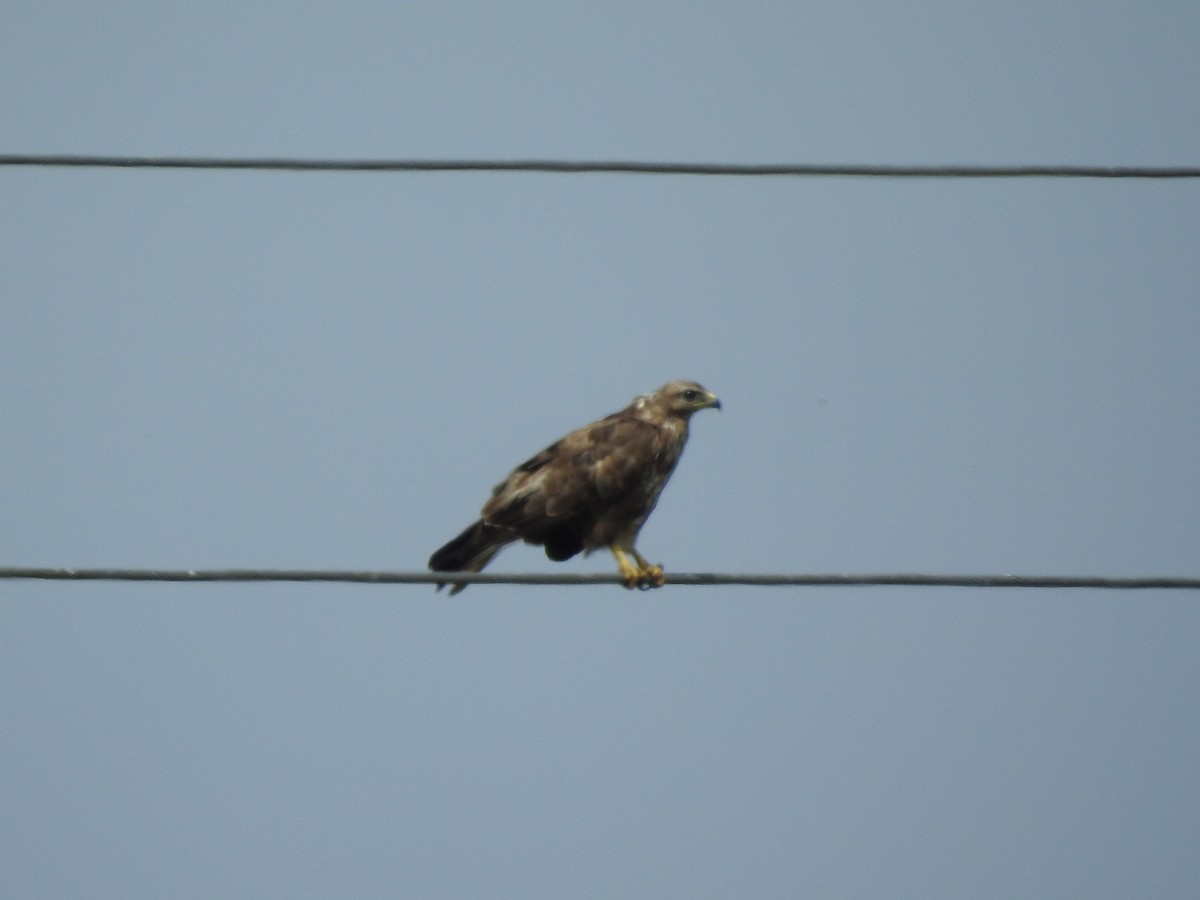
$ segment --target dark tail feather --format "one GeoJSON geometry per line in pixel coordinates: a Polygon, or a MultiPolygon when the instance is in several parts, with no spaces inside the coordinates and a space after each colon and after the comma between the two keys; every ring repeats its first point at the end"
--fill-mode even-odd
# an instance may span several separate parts
{"type": "MultiPolygon", "coordinates": [[[[490,562],[503,546],[515,540],[517,536],[512,531],[490,525],[479,519],[460,534],[435,552],[429,559],[429,568],[437,572],[452,571],[479,572],[490,562]]],[[[456,594],[468,585],[461,583],[454,583],[449,595],[456,594]]],[[[439,591],[447,582],[439,582],[437,587],[439,591]]]]}

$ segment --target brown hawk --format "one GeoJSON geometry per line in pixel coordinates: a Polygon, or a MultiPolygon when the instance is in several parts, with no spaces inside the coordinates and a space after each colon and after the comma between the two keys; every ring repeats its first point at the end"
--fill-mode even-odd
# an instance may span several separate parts
{"type": "MultiPolygon", "coordinates": [[[[437,572],[480,572],[506,544],[519,540],[544,547],[546,555],[556,562],[606,547],[612,552],[627,587],[657,587],[666,582],[661,566],[650,564],[635,548],[636,537],[655,505],[686,444],[691,414],[706,408],[721,408],[717,397],[695,382],[677,380],[634,400],[628,407],[568,434],[522,464],[495,487],[478,520],[432,555],[428,567],[437,572]]],[[[467,585],[458,582],[450,593],[455,594],[467,585]]]]}

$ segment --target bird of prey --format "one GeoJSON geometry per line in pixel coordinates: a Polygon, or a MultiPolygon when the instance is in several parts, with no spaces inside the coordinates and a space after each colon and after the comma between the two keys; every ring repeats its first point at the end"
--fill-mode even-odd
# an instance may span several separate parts
{"type": "MultiPolygon", "coordinates": [[[[721,409],[717,397],[695,382],[674,380],[650,394],[637,397],[628,407],[570,433],[518,466],[505,480],[496,485],[478,520],[430,556],[429,568],[436,572],[477,572],[483,569],[505,545],[519,540],[544,547],[547,557],[557,562],[605,547],[613,554],[626,587],[656,587],[666,583],[662,567],[649,563],[635,547],[637,535],[654,507],[685,446],[692,414],[704,408],[721,409]]],[[[467,586],[457,582],[451,595],[467,586]]]]}

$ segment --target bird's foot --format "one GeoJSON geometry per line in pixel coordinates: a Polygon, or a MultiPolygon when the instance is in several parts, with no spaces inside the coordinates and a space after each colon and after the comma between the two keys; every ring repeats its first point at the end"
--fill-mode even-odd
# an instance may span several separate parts
{"type": "Polygon", "coordinates": [[[644,590],[662,586],[666,582],[663,567],[651,563],[635,549],[631,551],[638,565],[640,575],[638,587],[644,590]]]}
{"type": "Polygon", "coordinates": [[[627,569],[623,568],[621,573],[626,587],[632,589],[648,590],[659,587],[665,584],[666,579],[662,568],[658,566],[652,566],[641,568],[631,566],[627,569]]]}
{"type": "Polygon", "coordinates": [[[636,588],[645,590],[662,586],[666,580],[662,567],[650,563],[636,551],[627,552],[616,548],[611,548],[619,568],[622,580],[628,589],[636,588]]]}
{"type": "Polygon", "coordinates": [[[627,589],[632,589],[639,586],[642,579],[642,574],[640,569],[630,561],[622,554],[614,553],[620,570],[621,577],[627,589]]]}
{"type": "Polygon", "coordinates": [[[639,581],[637,585],[639,589],[646,590],[659,587],[665,584],[666,580],[664,572],[661,566],[655,565],[646,565],[641,569],[640,574],[639,581]]]}

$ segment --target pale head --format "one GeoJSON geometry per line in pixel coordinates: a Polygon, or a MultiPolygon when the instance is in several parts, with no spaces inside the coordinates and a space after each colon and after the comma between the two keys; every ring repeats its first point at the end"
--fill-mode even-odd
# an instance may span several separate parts
{"type": "Polygon", "coordinates": [[[643,398],[649,404],[662,408],[670,415],[688,418],[698,410],[709,408],[721,409],[720,400],[712,393],[696,382],[684,380],[674,380],[664,385],[653,393],[643,398]]]}

